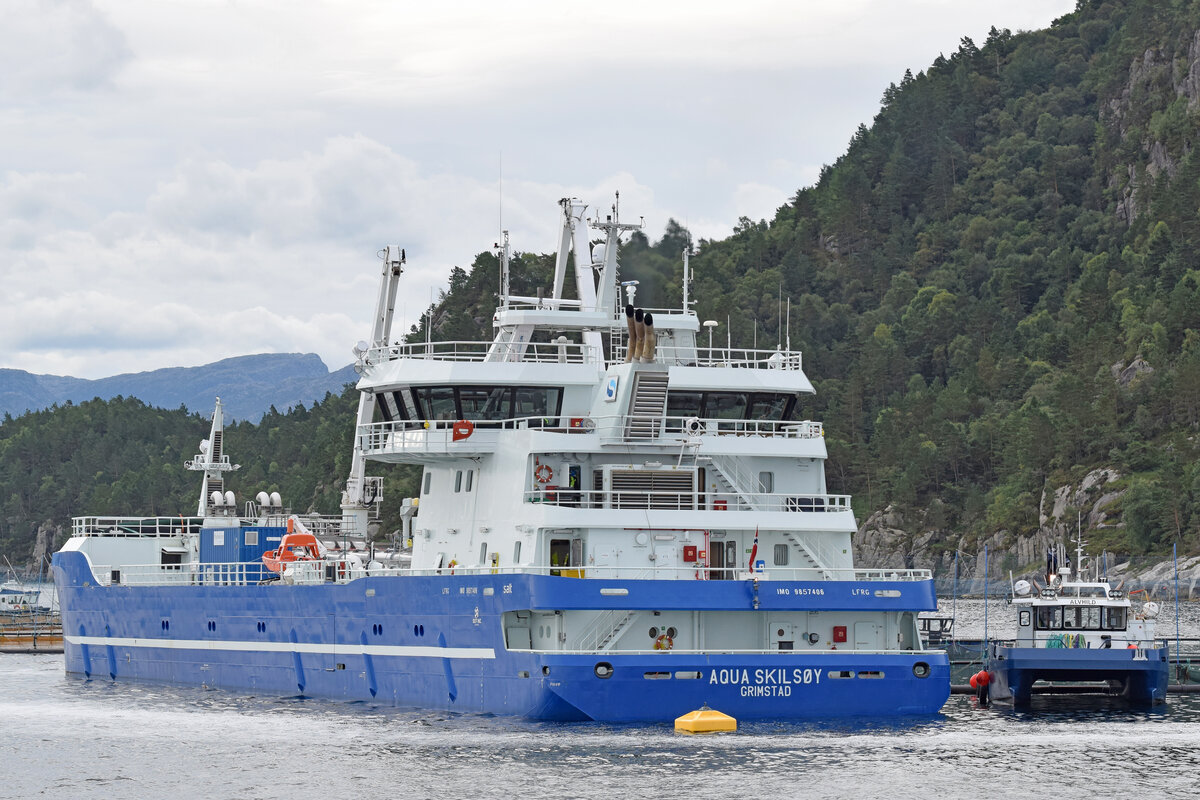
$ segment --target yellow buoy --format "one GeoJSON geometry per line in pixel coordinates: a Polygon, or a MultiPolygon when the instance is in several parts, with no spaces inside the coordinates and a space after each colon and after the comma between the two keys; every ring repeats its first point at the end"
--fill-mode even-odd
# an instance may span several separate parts
{"type": "Polygon", "coordinates": [[[693,733],[736,731],[737,725],[736,720],[732,717],[712,709],[706,705],[696,711],[690,712],[680,717],[675,720],[675,730],[693,733]]]}

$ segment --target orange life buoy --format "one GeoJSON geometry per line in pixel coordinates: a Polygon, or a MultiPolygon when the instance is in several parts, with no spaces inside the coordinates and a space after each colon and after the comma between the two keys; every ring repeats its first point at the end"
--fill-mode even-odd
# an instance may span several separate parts
{"type": "Polygon", "coordinates": [[[467,420],[461,420],[454,423],[452,427],[452,441],[459,441],[470,437],[474,430],[474,426],[472,422],[467,420]]]}
{"type": "Polygon", "coordinates": [[[538,483],[547,484],[553,477],[553,471],[549,464],[539,464],[535,470],[535,478],[538,483]]]}
{"type": "Polygon", "coordinates": [[[667,634],[661,634],[656,638],[654,645],[654,650],[671,650],[673,646],[673,638],[667,634]]]}

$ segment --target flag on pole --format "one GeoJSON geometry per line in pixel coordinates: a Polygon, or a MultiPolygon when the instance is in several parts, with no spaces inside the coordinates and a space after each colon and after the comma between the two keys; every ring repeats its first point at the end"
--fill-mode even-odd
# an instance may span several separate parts
{"type": "Polygon", "coordinates": [[[758,543],[759,531],[756,525],[756,529],[749,561],[749,570],[752,574],[754,572],[758,549],[758,543]]]}

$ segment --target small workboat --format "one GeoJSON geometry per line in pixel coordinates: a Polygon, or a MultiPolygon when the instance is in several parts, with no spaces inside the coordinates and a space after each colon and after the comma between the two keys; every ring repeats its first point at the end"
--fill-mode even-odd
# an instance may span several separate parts
{"type": "Polygon", "coordinates": [[[1011,605],[1017,616],[1017,636],[1014,641],[994,643],[990,650],[985,685],[990,700],[1022,706],[1029,705],[1035,682],[1051,682],[1050,690],[1074,684],[1063,692],[1077,693],[1085,689],[1122,697],[1133,703],[1148,705],[1165,702],[1169,671],[1167,642],[1155,639],[1155,621],[1161,608],[1152,600],[1135,609],[1128,595],[1099,575],[1099,564],[1087,564],[1082,539],[1077,540],[1075,573],[1060,547],[1047,552],[1046,587],[1021,579],[1012,584],[1011,605]]]}

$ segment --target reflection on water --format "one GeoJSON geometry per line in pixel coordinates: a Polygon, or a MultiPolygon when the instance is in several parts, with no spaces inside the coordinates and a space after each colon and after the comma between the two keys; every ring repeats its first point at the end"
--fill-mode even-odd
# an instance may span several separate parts
{"type": "Polygon", "coordinates": [[[94,797],[157,798],[182,791],[203,796],[274,798],[321,797],[638,797],[653,795],[897,798],[974,798],[984,793],[1051,792],[1055,798],[1139,794],[1190,797],[1200,760],[1200,697],[1173,695],[1167,707],[1151,710],[1123,708],[1102,697],[1074,697],[1066,707],[1040,696],[1028,711],[978,709],[971,697],[952,696],[941,714],[931,719],[748,723],[735,734],[692,736],[675,733],[669,725],[552,724],[497,717],[399,710],[367,703],[345,703],[295,698],[247,697],[216,691],[67,679],[57,657],[9,655],[0,660],[0,762],[6,766],[0,797],[94,797]]]}

